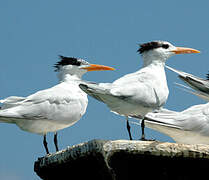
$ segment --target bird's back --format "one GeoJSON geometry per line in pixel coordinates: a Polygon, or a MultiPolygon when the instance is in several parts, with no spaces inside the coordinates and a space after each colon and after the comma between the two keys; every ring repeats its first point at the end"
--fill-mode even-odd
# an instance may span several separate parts
{"type": "Polygon", "coordinates": [[[161,107],[166,102],[168,95],[168,91],[166,79],[164,69],[164,67],[161,66],[152,68],[147,67],[140,70],[134,73],[128,74],[117,80],[112,83],[107,83],[109,84],[104,83],[96,84],[87,83],[85,86],[81,87],[85,92],[97,99],[107,104],[109,108],[113,111],[122,115],[140,115],[144,116],[148,112],[152,111],[154,109],[161,107]]]}
{"type": "Polygon", "coordinates": [[[84,92],[80,90],[77,83],[67,83],[63,82],[51,88],[36,92],[36,93],[31,95],[27,97],[23,100],[19,102],[11,104],[10,107],[0,110],[0,122],[10,122],[15,123],[22,129],[30,132],[41,133],[47,131],[55,131],[64,127],[68,127],[78,121],[82,116],[85,113],[88,101],[87,96],[84,92]]]}

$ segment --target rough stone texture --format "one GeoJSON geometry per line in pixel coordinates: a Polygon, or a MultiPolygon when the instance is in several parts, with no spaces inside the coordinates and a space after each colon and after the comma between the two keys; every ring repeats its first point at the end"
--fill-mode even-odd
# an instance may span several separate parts
{"type": "Polygon", "coordinates": [[[128,179],[126,180],[137,179],[176,179],[174,180],[183,179],[202,179],[208,176],[209,162],[209,145],[191,145],[150,141],[140,141],[118,140],[113,141],[97,140],[93,140],[88,142],[79,144],[58,152],[38,159],[35,163],[34,170],[43,180],[62,179],[82,179],[113,180],[111,179],[119,180],[128,179]]]}

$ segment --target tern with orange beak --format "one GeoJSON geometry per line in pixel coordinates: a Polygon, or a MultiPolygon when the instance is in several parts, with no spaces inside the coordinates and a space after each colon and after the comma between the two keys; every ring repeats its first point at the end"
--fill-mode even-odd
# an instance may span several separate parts
{"type": "Polygon", "coordinates": [[[100,65],[90,64],[86,61],[80,59],[69,57],[60,56],[61,60],[55,64],[55,71],[58,72],[59,84],[51,88],[39,91],[27,97],[22,97],[12,96],[7,98],[0,101],[3,105],[1,106],[0,113],[0,122],[7,123],[13,123],[20,127],[21,129],[29,132],[34,133],[40,134],[44,136],[44,146],[47,154],[50,154],[47,146],[46,135],[49,132],[54,132],[54,143],[57,152],[58,150],[57,135],[57,131],[71,126],[77,122],[84,114],[86,110],[88,103],[87,94],[80,89],[78,85],[83,82],[85,82],[81,80],[83,74],[89,71],[114,70],[115,69],[107,66],[100,65]]]}
{"type": "Polygon", "coordinates": [[[97,84],[93,83],[82,83],[79,85],[82,90],[91,96],[95,98],[100,101],[104,102],[112,111],[118,114],[126,116],[126,124],[130,140],[132,139],[128,117],[133,116],[141,117],[142,119],[141,128],[142,126],[142,134],[141,139],[145,141],[144,126],[144,122],[143,118],[147,113],[160,108],[165,104],[168,97],[169,91],[167,85],[166,75],[164,69],[166,60],[172,56],[178,54],[199,53],[200,51],[191,48],[175,47],[171,43],[164,41],[154,41],[139,45],[141,46],[138,51],[142,56],[144,62],[142,68],[134,73],[128,74],[120,78],[112,83],[101,83],[97,84]]]}
{"type": "MultiPolygon", "coordinates": [[[[170,110],[162,108],[162,109],[154,113],[149,113],[144,117],[146,126],[167,135],[171,137],[175,141],[179,143],[192,144],[209,144],[209,103],[205,103],[207,104],[202,104],[194,105],[180,112],[170,110]]],[[[166,66],[170,70],[178,74],[178,77],[185,82],[188,86],[175,83],[178,85],[184,90],[193,94],[209,102],[209,84],[208,73],[207,76],[207,80],[188,73],[166,66]]]]}

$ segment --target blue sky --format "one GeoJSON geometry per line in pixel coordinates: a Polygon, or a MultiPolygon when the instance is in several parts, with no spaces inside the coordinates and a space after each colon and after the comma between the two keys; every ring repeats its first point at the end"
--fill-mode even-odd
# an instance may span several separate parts
{"type": "MultiPolygon", "coordinates": [[[[13,95],[26,96],[39,90],[51,87],[59,82],[52,66],[58,61],[58,55],[80,57],[92,63],[108,65],[115,67],[117,71],[105,72],[89,72],[82,79],[99,82],[111,82],[125,74],[138,70],[142,64],[141,56],[137,54],[138,44],[154,40],[166,40],[177,46],[191,47],[200,50],[202,54],[180,55],[171,58],[166,62],[169,66],[203,77],[208,73],[209,61],[209,26],[208,22],[209,14],[209,1],[183,1],[151,0],[141,1],[137,0],[127,1],[111,0],[101,1],[92,0],[86,1],[74,0],[38,0],[34,1],[28,0],[6,0],[0,2],[0,85],[0,99],[13,95]]],[[[41,136],[22,131],[17,126],[9,124],[1,124],[0,133],[1,148],[0,153],[1,158],[0,165],[0,179],[9,180],[18,180],[39,179],[33,171],[33,163],[39,157],[45,155],[41,136]]],[[[128,139],[124,118],[110,112],[107,106],[89,97],[89,104],[86,113],[80,121],[73,126],[58,132],[59,143],[60,149],[92,139],[128,139]]],[[[170,94],[165,108],[180,111],[192,105],[205,102],[175,87],[174,82],[180,82],[174,73],[166,70],[170,94]]],[[[170,138],[154,131],[146,129],[146,135],[150,138],[154,138],[161,141],[168,141],[173,142],[170,138]]],[[[140,134],[140,126],[131,125],[134,138],[139,140],[140,134]]],[[[53,137],[50,133],[47,137],[50,151],[55,151],[53,143],[53,137]]]]}

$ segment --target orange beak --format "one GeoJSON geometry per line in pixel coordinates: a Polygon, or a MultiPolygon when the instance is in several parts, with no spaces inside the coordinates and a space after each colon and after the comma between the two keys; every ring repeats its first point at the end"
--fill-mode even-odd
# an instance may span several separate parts
{"type": "Polygon", "coordinates": [[[176,54],[188,54],[195,53],[199,53],[201,52],[195,49],[189,48],[180,47],[176,47],[176,49],[171,51],[174,52],[176,54]]]}
{"type": "Polygon", "coordinates": [[[86,69],[88,71],[97,71],[112,70],[116,70],[113,68],[108,66],[93,64],[91,64],[85,67],[80,68],[82,69],[86,69]]]}

